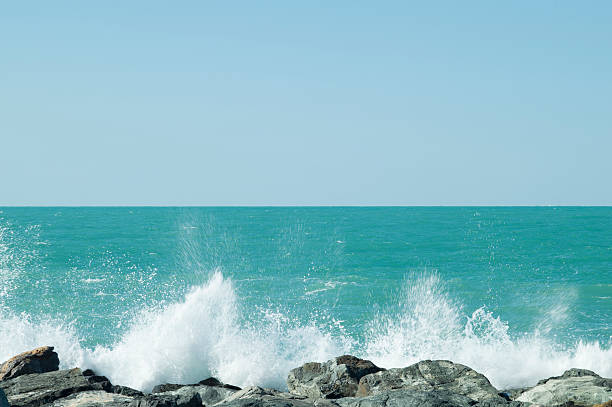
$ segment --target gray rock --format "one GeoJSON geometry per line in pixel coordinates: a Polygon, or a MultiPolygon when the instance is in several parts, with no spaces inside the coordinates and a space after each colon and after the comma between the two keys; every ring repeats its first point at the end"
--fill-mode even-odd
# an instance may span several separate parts
{"type": "Polygon", "coordinates": [[[290,393],[282,392],[278,390],[269,388],[263,388],[256,386],[250,386],[236,392],[223,400],[224,403],[236,400],[243,399],[276,400],[274,399],[295,400],[305,400],[307,396],[298,395],[290,393]]]}
{"type": "Polygon", "coordinates": [[[133,397],[141,397],[145,395],[142,392],[126,386],[117,385],[113,385],[111,389],[111,392],[116,394],[133,397]]]}
{"type": "Polygon", "coordinates": [[[548,379],[542,380],[535,386],[524,392],[515,400],[537,404],[544,406],[555,406],[570,403],[581,406],[588,406],[606,402],[612,400],[612,379],[602,378],[593,372],[582,369],[570,369],[561,376],[552,377],[548,379]]]}
{"type": "Polygon", "coordinates": [[[202,400],[197,392],[191,392],[172,394],[170,391],[165,393],[150,394],[143,397],[134,399],[130,404],[130,407],[202,407],[202,400]]]}
{"type": "Polygon", "coordinates": [[[26,374],[41,373],[57,371],[59,367],[59,359],[57,353],[53,351],[54,347],[44,346],[20,354],[13,357],[0,365],[0,381],[7,380],[26,374]]]}
{"type": "Polygon", "coordinates": [[[3,390],[0,387],[0,407],[9,407],[8,401],[6,396],[3,390]]]}
{"type": "Polygon", "coordinates": [[[361,397],[375,395],[398,389],[428,391],[445,391],[468,397],[476,401],[493,400],[503,399],[485,376],[466,366],[443,360],[432,361],[427,359],[405,368],[391,369],[367,375],[360,380],[357,395],[361,397]]]}
{"type": "Polygon", "coordinates": [[[6,394],[9,402],[12,407],[36,407],[50,403],[60,398],[68,396],[74,393],[91,390],[102,390],[103,384],[99,383],[90,383],[87,377],[83,376],[80,369],[76,368],[74,369],[57,371],[38,374],[31,374],[19,376],[18,377],[0,382],[0,386],[6,394]]]}
{"type": "Polygon", "coordinates": [[[472,407],[475,403],[473,400],[465,396],[443,391],[396,390],[392,390],[365,397],[347,398],[334,400],[338,407],[438,407],[472,407]]]}
{"type": "Polygon", "coordinates": [[[45,405],[45,407],[128,407],[133,402],[134,398],[132,397],[118,394],[105,392],[100,390],[94,391],[86,391],[73,394],[72,395],[55,400],[53,403],[45,405]]]}
{"type": "Polygon", "coordinates": [[[348,355],[344,355],[328,361],[322,364],[314,362],[307,363],[300,367],[290,371],[287,380],[288,389],[291,393],[304,396],[315,399],[318,398],[327,398],[332,399],[355,396],[357,392],[359,381],[363,376],[384,370],[376,366],[370,361],[361,359],[348,355]]]}
{"type": "Polygon", "coordinates": [[[177,395],[183,398],[189,398],[195,394],[199,395],[202,406],[211,406],[223,400],[237,392],[237,390],[230,389],[219,386],[193,385],[185,386],[173,391],[168,391],[160,394],[164,394],[177,395]]]}
{"type": "Polygon", "coordinates": [[[219,404],[216,406],[223,407],[314,407],[314,403],[301,400],[284,399],[279,399],[239,399],[219,404]]]}

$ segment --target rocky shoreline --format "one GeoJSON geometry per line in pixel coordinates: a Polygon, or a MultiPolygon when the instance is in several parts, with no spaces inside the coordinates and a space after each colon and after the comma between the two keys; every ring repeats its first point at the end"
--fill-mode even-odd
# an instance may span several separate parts
{"type": "Polygon", "coordinates": [[[0,365],[0,407],[212,407],[398,407],[402,406],[439,407],[458,407],[587,406],[612,407],[612,379],[604,378],[586,369],[569,369],[563,375],[542,380],[535,386],[530,388],[498,390],[481,374],[466,366],[443,360],[425,360],[404,368],[384,369],[368,361],[348,355],[339,356],[324,363],[307,363],[288,372],[287,384],[288,392],[254,386],[243,388],[223,383],[212,377],[193,384],[162,384],[155,386],[149,395],[125,386],[112,384],[107,378],[89,370],[74,369],[59,370],[59,357],[52,347],[42,347],[17,355],[0,365]]]}

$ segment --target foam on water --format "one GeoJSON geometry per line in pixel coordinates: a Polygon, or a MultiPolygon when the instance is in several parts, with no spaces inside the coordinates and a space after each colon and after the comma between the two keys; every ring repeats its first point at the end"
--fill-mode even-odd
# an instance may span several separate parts
{"type": "MultiPolygon", "coordinates": [[[[115,383],[149,391],[154,384],[166,382],[195,382],[210,376],[215,376],[226,382],[242,386],[251,384],[284,388],[287,371],[308,361],[322,361],[344,353],[350,353],[369,358],[382,367],[401,367],[425,359],[448,359],[465,364],[483,373],[499,388],[532,385],[540,379],[561,373],[569,367],[588,368],[608,377],[612,376],[612,349],[596,343],[577,342],[573,347],[562,347],[536,331],[512,338],[507,324],[482,307],[468,314],[453,300],[436,274],[420,274],[406,280],[395,305],[380,313],[366,328],[365,341],[360,344],[349,334],[342,335],[316,321],[301,325],[279,312],[244,310],[231,280],[216,270],[205,284],[194,287],[181,301],[142,312],[118,341],[109,347],[84,348],[71,324],[40,317],[37,322],[26,315],[12,315],[4,310],[0,319],[0,360],[34,347],[47,344],[56,346],[63,368],[78,366],[92,369],[107,376],[115,383]]],[[[553,313],[556,319],[560,311],[556,309],[553,313]]]]}

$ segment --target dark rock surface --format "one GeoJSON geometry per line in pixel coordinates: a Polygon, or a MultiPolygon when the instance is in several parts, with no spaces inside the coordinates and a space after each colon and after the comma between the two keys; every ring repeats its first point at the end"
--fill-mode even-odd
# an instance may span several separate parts
{"type": "Polygon", "coordinates": [[[364,376],[359,383],[358,396],[370,396],[398,389],[410,390],[431,391],[435,390],[444,391],[468,397],[476,401],[482,401],[491,399],[495,400],[502,399],[497,389],[493,387],[485,376],[466,366],[443,360],[432,361],[425,360],[404,368],[391,369],[364,376]]]}
{"type": "Polygon", "coordinates": [[[197,392],[191,392],[186,394],[178,394],[166,393],[150,394],[143,397],[134,399],[130,404],[130,407],[202,407],[202,400],[197,392]]]}
{"type": "Polygon", "coordinates": [[[57,353],[53,351],[54,347],[44,346],[20,354],[13,357],[0,365],[0,381],[7,380],[26,374],[41,373],[57,371],[59,367],[59,359],[57,353]]]}
{"type": "Polygon", "coordinates": [[[3,390],[1,388],[0,391],[0,407],[9,407],[8,401],[6,396],[3,390]]]}
{"type": "Polygon", "coordinates": [[[378,367],[371,362],[348,355],[344,355],[321,364],[314,362],[305,364],[300,367],[290,371],[287,380],[289,392],[295,394],[304,396],[315,399],[320,398],[327,398],[332,399],[355,396],[357,392],[359,381],[364,376],[384,370],[378,367]]]}
{"type": "Polygon", "coordinates": [[[52,402],[60,398],[68,396],[74,393],[91,390],[102,390],[102,384],[93,384],[88,381],[88,377],[84,377],[80,369],[76,368],[75,369],[54,371],[45,373],[24,375],[8,380],[0,382],[0,386],[6,394],[9,402],[12,407],[35,407],[52,402]]]}
{"type": "Polygon", "coordinates": [[[116,385],[112,385],[111,389],[112,393],[133,397],[141,397],[145,395],[142,392],[126,386],[116,385]]]}

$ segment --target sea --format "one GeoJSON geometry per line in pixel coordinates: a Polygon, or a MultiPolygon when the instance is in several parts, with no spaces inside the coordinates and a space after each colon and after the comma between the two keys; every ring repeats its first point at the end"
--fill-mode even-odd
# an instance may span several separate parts
{"type": "Polygon", "coordinates": [[[160,383],[193,383],[211,376],[238,386],[255,385],[284,389],[288,371],[308,361],[323,361],[346,353],[369,359],[383,368],[403,367],[424,359],[445,359],[464,364],[486,375],[498,389],[528,386],[574,366],[612,378],[612,207],[5,207],[0,209],[0,361],[37,346],[52,345],[59,354],[62,368],[89,368],[117,383],[146,391],[160,383]]]}

